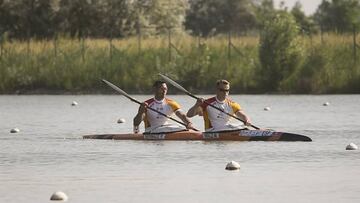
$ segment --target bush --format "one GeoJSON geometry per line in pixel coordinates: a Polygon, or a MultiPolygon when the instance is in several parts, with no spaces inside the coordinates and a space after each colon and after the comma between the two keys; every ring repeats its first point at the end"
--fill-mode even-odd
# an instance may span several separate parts
{"type": "Polygon", "coordinates": [[[276,91],[282,88],[282,83],[286,83],[286,81],[297,69],[301,65],[303,58],[303,44],[299,36],[299,30],[293,16],[283,11],[279,11],[266,21],[262,32],[260,38],[259,56],[260,58],[261,67],[259,72],[263,88],[272,91],[276,91]]]}

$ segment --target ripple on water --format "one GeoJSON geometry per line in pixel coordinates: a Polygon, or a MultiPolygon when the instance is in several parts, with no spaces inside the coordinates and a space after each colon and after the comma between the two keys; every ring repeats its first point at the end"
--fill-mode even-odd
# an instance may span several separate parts
{"type": "MultiPolygon", "coordinates": [[[[119,96],[92,96],[0,96],[0,127],[5,130],[0,136],[0,183],[7,186],[1,188],[0,195],[11,202],[41,202],[53,192],[59,190],[68,191],[73,202],[98,202],[99,197],[104,202],[115,202],[120,200],[126,202],[228,202],[241,200],[245,202],[289,202],[295,199],[313,202],[325,202],[330,199],[336,202],[341,202],[345,196],[349,202],[357,202],[360,164],[360,151],[346,151],[345,146],[351,142],[360,145],[360,129],[358,123],[360,119],[359,104],[360,96],[343,95],[339,96],[233,95],[232,99],[240,102],[257,126],[307,135],[312,138],[314,142],[211,142],[195,141],[181,142],[86,140],[81,139],[81,134],[127,132],[132,130],[131,121],[120,126],[114,121],[120,117],[130,121],[136,112],[138,106],[119,96]],[[242,168],[236,172],[225,171],[224,166],[231,160],[239,162],[242,168]],[[21,128],[22,132],[14,136],[8,133],[8,129],[14,126],[21,128]],[[77,108],[72,108],[68,103],[75,100],[82,104],[77,108]],[[332,105],[325,109],[320,104],[325,101],[330,101],[332,105]],[[271,112],[263,112],[264,104],[273,107],[271,112]]],[[[195,101],[188,97],[171,95],[187,110],[195,101]]],[[[201,128],[203,121],[196,116],[194,123],[201,128]]],[[[136,96],[141,100],[149,96],[136,96]]]]}

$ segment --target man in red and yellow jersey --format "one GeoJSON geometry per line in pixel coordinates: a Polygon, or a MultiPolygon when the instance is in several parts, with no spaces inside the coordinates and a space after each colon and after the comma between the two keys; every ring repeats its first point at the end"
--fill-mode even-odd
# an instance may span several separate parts
{"type": "Polygon", "coordinates": [[[173,132],[185,130],[185,127],[176,125],[169,122],[168,118],[162,115],[147,108],[150,107],[168,116],[170,116],[175,113],[175,115],[181,119],[186,125],[186,129],[193,129],[192,123],[181,110],[179,104],[173,100],[166,98],[167,91],[168,89],[166,83],[162,81],[155,81],[153,86],[154,92],[154,98],[149,99],[142,103],[139,108],[138,112],[133,121],[134,127],[134,132],[138,133],[138,129],[141,122],[144,121],[146,133],[158,133],[173,132]]]}
{"type": "Polygon", "coordinates": [[[238,116],[242,120],[243,120],[246,126],[251,125],[250,119],[243,111],[239,104],[229,99],[228,97],[230,89],[230,83],[225,80],[218,80],[216,84],[216,96],[205,100],[200,98],[193,107],[191,107],[187,113],[187,116],[190,117],[197,115],[203,116],[205,125],[205,131],[208,132],[231,130],[241,129],[242,127],[231,124],[230,121],[231,117],[228,115],[214,108],[209,105],[210,104],[217,107],[225,112],[229,114],[238,116]]]}

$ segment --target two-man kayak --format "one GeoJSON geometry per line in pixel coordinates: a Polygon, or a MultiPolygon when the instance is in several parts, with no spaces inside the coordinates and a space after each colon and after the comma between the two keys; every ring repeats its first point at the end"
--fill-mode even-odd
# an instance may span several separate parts
{"type": "MultiPolygon", "coordinates": [[[[253,130],[245,129],[229,131],[211,132],[202,132],[190,130],[186,130],[177,132],[161,133],[150,133],[136,134],[132,133],[126,134],[108,134],[86,135],[82,137],[85,139],[102,139],[125,140],[194,140],[217,141],[309,141],[313,141],[309,137],[302,135],[290,133],[272,131],[270,130],[262,130],[254,125],[250,125],[257,130],[253,130]]],[[[102,81],[116,91],[129,99],[134,102],[141,105],[142,103],[134,98],[118,87],[108,81],[103,79],[102,81]]],[[[190,96],[198,100],[200,99],[186,90],[177,83],[166,76],[159,74],[165,81],[167,81],[190,96]]],[[[157,110],[150,107],[146,107],[149,109],[161,115],[182,125],[187,127],[187,124],[179,121],[157,110]]],[[[236,116],[225,112],[219,108],[209,104],[211,106],[219,111],[245,123],[245,122],[236,116]]]]}
{"type": "Polygon", "coordinates": [[[145,134],[108,134],[86,135],[82,137],[85,139],[101,139],[124,140],[193,140],[216,141],[304,141],[308,142],[313,141],[309,137],[302,135],[290,133],[272,131],[268,130],[249,130],[246,129],[242,130],[231,131],[213,132],[209,132],[185,131],[167,133],[145,134]]]}

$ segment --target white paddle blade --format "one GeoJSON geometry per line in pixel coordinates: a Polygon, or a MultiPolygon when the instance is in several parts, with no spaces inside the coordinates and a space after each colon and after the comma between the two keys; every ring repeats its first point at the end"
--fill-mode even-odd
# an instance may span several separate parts
{"type": "Polygon", "coordinates": [[[188,93],[188,91],[179,84],[174,81],[168,77],[160,73],[159,72],[159,76],[163,78],[165,81],[170,83],[177,88],[186,93],[188,93]]]}
{"type": "Polygon", "coordinates": [[[130,95],[129,95],[124,91],[119,88],[115,85],[108,81],[104,79],[102,79],[102,81],[115,90],[121,94],[129,98],[130,98],[130,95]]]}

